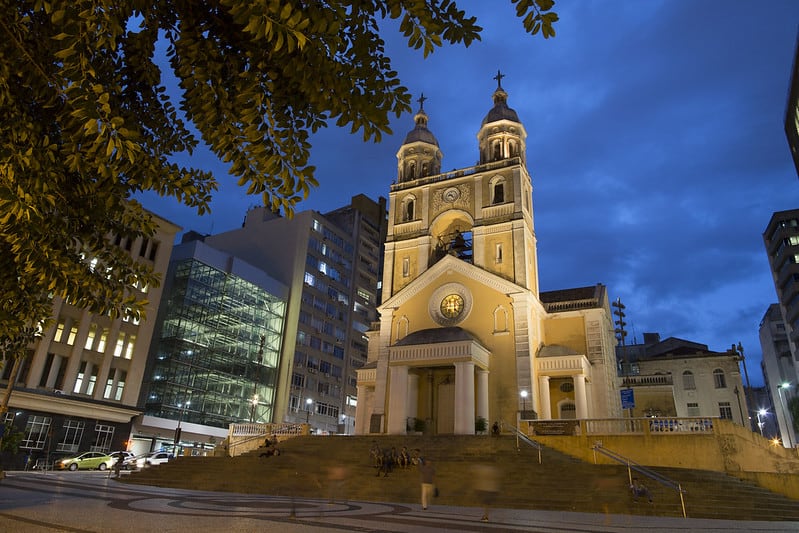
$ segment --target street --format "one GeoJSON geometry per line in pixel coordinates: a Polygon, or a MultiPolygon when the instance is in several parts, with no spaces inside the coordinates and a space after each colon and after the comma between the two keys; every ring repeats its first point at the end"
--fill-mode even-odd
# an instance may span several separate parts
{"type": "Polygon", "coordinates": [[[799,523],[743,522],[557,512],[502,509],[492,510],[490,523],[479,522],[483,509],[438,506],[434,504],[425,512],[417,505],[358,502],[331,502],[316,500],[293,500],[280,497],[158,488],[120,483],[108,472],[81,472],[7,472],[7,478],[0,483],[0,531],[12,531],[16,533],[69,532],[191,531],[196,532],[319,532],[332,530],[382,532],[505,531],[562,532],[631,532],[646,529],[652,532],[685,531],[727,532],[734,531],[797,531],[799,523]]]}

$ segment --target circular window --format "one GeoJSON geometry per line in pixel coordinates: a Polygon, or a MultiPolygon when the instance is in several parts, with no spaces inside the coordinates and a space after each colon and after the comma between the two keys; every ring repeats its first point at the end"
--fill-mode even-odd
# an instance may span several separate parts
{"type": "Polygon", "coordinates": [[[464,304],[463,298],[457,294],[450,294],[443,298],[440,305],[440,309],[443,316],[450,319],[457,318],[463,312],[464,304]]]}
{"type": "Polygon", "coordinates": [[[573,391],[574,387],[572,383],[570,382],[565,382],[560,385],[560,391],[564,393],[569,393],[573,391]]]}
{"type": "Polygon", "coordinates": [[[472,306],[472,296],[466,287],[459,283],[447,283],[435,290],[428,301],[428,310],[431,317],[441,326],[453,326],[465,320],[470,314],[472,306]]]}

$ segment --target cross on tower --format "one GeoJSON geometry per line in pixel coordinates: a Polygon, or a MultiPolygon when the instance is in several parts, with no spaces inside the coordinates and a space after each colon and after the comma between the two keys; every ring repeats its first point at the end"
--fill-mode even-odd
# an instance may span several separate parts
{"type": "Polygon", "coordinates": [[[498,88],[501,88],[501,79],[505,77],[505,75],[501,74],[501,71],[499,70],[498,69],[497,74],[493,79],[497,80],[498,84],[498,88]]]}
{"type": "Polygon", "coordinates": [[[421,93],[421,95],[417,101],[419,102],[420,106],[420,110],[423,110],[423,106],[424,102],[427,98],[425,97],[423,93],[421,93]]]}

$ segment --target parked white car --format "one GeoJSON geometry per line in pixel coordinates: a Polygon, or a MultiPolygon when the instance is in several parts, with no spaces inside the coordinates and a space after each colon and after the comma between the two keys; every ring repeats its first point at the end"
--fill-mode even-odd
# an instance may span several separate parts
{"type": "Polygon", "coordinates": [[[137,461],[137,465],[140,469],[146,466],[153,466],[162,464],[167,462],[173,457],[170,453],[162,451],[158,451],[141,457],[137,461]]]}

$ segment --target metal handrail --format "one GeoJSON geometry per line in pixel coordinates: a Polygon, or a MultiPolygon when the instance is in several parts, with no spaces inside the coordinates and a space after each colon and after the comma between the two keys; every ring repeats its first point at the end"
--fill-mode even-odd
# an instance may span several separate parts
{"type": "Polygon", "coordinates": [[[594,454],[594,460],[596,464],[596,453],[598,452],[619,463],[623,464],[627,467],[628,479],[629,484],[632,485],[632,470],[633,470],[663,485],[676,490],[679,494],[683,517],[687,519],[684,497],[686,490],[682,488],[680,483],[635,462],[615,452],[603,447],[601,443],[595,443],[592,447],[594,454]]]}
{"type": "Polygon", "coordinates": [[[515,432],[516,438],[516,443],[517,451],[520,451],[520,441],[521,441],[530,446],[537,449],[538,453],[538,460],[539,464],[542,464],[542,450],[543,446],[536,441],[530,438],[517,427],[513,425],[503,423],[503,427],[507,426],[511,428],[515,432]]]}

